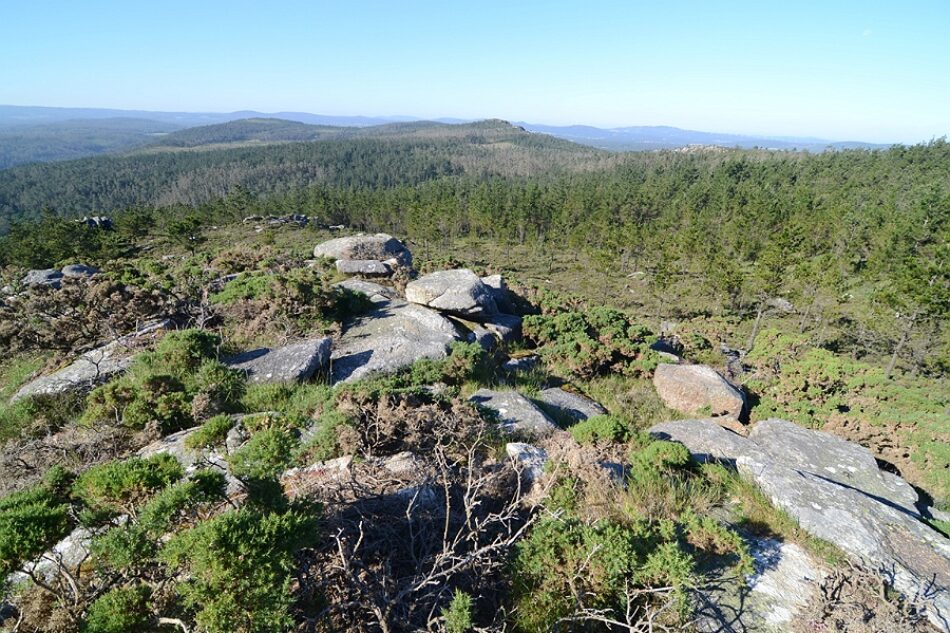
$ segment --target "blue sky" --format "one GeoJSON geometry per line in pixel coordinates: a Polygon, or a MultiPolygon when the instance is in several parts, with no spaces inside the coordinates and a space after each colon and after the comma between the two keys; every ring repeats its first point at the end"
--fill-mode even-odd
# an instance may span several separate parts
{"type": "Polygon", "coordinates": [[[600,126],[667,125],[713,131],[913,143],[950,134],[950,0],[698,1],[493,1],[463,2],[416,0],[263,1],[219,0],[0,0],[0,103],[193,111],[290,110],[325,114],[406,115],[425,117],[501,118],[551,124],[583,123],[600,126]]]}

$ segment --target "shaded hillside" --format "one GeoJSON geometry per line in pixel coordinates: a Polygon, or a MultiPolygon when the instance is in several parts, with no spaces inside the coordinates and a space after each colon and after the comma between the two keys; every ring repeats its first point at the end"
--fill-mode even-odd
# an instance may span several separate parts
{"type": "Polygon", "coordinates": [[[179,125],[146,119],[114,118],[110,119],[80,119],[41,124],[0,127],[0,169],[26,163],[68,160],[128,149],[152,142],[156,136],[181,129],[179,125]]]}
{"type": "MultiPolygon", "coordinates": [[[[415,184],[451,175],[531,176],[568,170],[589,169],[616,161],[611,155],[550,137],[531,134],[498,120],[462,125],[427,123],[396,124],[359,131],[359,138],[202,150],[156,152],[118,157],[97,157],[63,163],[27,165],[0,172],[0,230],[4,230],[11,219],[37,216],[44,207],[51,207],[64,214],[79,215],[93,211],[108,211],[140,204],[164,205],[200,203],[225,194],[239,184],[256,194],[280,193],[315,184],[376,188],[415,184]]],[[[205,134],[205,140],[226,138],[227,130],[216,126],[217,135],[205,134]]]]}

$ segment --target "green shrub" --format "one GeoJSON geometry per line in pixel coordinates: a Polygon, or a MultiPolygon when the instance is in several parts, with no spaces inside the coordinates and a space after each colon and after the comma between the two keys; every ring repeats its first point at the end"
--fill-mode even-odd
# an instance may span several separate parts
{"type": "Polygon", "coordinates": [[[275,477],[292,464],[292,457],[298,441],[286,431],[281,429],[272,428],[263,430],[253,435],[247,443],[228,458],[232,472],[236,477],[243,479],[267,479],[275,477]]]}
{"type": "Polygon", "coordinates": [[[143,586],[115,588],[104,594],[91,604],[85,621],[82,628],[84,633],[132,633],[149,631],[152,618],[148,606],[149,590],[143,586]]]}
{"type": "Polygon", "coordinates": [[[522,322],[525,339],[537,346],[537,352],[546,362],[583,378],[588,378],[605,373],[618,373],[626,375],[650,375],[660,359],[650,348],[652,337],[650,331],[634,323],[629,315],[621,311],[604,307],[597,307],[582,311],[561,312],[549,315],[527,315],[522,322]]]}
{"type": "Polygon", "coordinates": [[[333,399],[333,391],[331,387],[321,384],[308,383],[299,385],[279,384],[250,385],[241,398],[241,408],[248,413],[278,411],[301,426],[324,411],[333,399]]]}
{"type": "Polygon", "coordinates": [[[117,422],[134,429],[140,429],[150,424],[156,424],[166,433],[190,426],[195,418],[236,407],[244,391],[245,377],[241,372],[227,368],[214,359],[221,340],[216,335],[200,330],[184,330],[167,334],[157,345],[155,350],[141,354],[127,374],[93,391],[87,398],[87,407],[83,417],[84,422],[108,421],[117,422]]]}
{"type": "Polygon", "coordinates": [[[229,432],[234,425],[230,416],[221,414],[213,417],[208,420],[186,438],[185,443],[186,448],[194,450],[209,448],[223,444],[225,441],[229,432]]]}
{"type": "Polygon", "coordinates": [[[221,291],[210,296],[212,304],[224,305],[233,304],[240,300],[259,299],[266,296],[270,282],[270,276],[264,273],[242,273],[226,284],[221,291]]]}
{"type": "Polygon", "coordinates": [[[222,472],[211,469],[194,472],[189,480],[171,485],[157,493],[141,510],[138,515],[138,523],[146,529],[155,537],[159,537],[170,529],[180,515],[200,504],[223,499],[226,480],[222,472]]]}
{"type": "Polygon", "coordinates": [[[126,513],[134,515],[134,507],[144,501],[157,491],[182,478],[184,473],[179,461],[169,454],[161,453],[148,458],[133,457],[123,461],[114,461],[92,467],[77,478],[72,488],[73,494],[92,510],[112,514],[126,513]]]}
{"type": "Polygon", "coordinates": [[[283,513],[264,513],[249,507],[219,515],[173,537],[162,551],[161,558],[170,568],[180,570],[187,579],[179,583],[178,590],[187,606],[196,610],[196,621],[201,630],[210,633],[269,633],[292,630],[294,623],[289,611],[293,601],[291,582],[295,566],[293,554],[301,547],[314,544],[317,539],[317,520],[313,513],[294,510],[283,513]]]}
{"type": "Polygon", "coordinates": [[[294,462],[300,465],[307,465],[317,462],[324,461],[340,456],[340,450],[338,434],[340,428],[352,423],[344,413],[334,410],[325,413],[316,420],[310,430],[310,436],[308,440],[299,446],[294,455],[294,462]]]}
{"type": "Polygon", "coordinates": [[[447,633],[465,633],[473,628],[472,609],[473,604],[472,597],[466,593],[456,589],[451,602],[448,607],[442,610],[442,616],[445,622],[445,629],[447,633]]]}
{"type": "Polygon", "coordinates": [[[44,483],[27,490],[14,493],[0,500],[0,583],[23,563],[34,559],[68,534],[72,526],[68,505],[54,486],[44,483]]]}
{"type": "Polygon", "coordinates": [[[149,564],[153,561],[157,551],[157,546],[154,539],[150,537],[145,527],[130,523],[114,527],[93,539],[90,549],[95,561],[102,567],[118,571],[126,572],[149,564]]]}
{"type": "Polygon", "coordinates": [[[631,434],[629,426],[619,418],[608,415],[597,415],[576,423],[569,430],[576,441],[582,444],[589,444],[597,441],[624,442],[628,440],[631,434]]]}

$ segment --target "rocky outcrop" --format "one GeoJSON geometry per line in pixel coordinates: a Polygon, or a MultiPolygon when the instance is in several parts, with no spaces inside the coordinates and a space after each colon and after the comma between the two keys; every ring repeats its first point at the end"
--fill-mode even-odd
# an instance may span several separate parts
{"type": "Polygon", "coordinates": [[[514,302],[501,274],[495,274],[486,277],[482,277],[481,280],[489,289],[494,298],[499,311],[506,313],[511,313],[516,312],[514,302]]]}
{"type": "Polygon", "coordinates": [[[55,288],[59,288],[64,275],[60,270],[54,269],[45,269],[41,270],[30,270],[21,280],[21,284],[26,287],[47,286],[51,286],[55,288]]]}
{"type": "Polygon", "coordinates": [[[69,278],[88,278],[100,273],[97,268],[81,264],[73,264],[62,267],[61,271],[63,276],[69,278]]]}
{"type": "Polygon", "coordinates": [[[335,266],[338,272],[351,275],[374,276],[388,276],[392,274],[393,270],[384,262],[376,260],[341,260],[335,261],[335,266]]]}
{"type": "Polygon", "coordinates": [[[483,327],[493,334],[498,340],[504,343],[509,343],[520,339],[522,335],[522,318],[519,316],[499,313],[482,319],[482,323],[483,327]]]}
{"type": "Polygon", "coordinates": [[[411,302],[470,319],[479,320],[498,314],[498,310],[491,290],[469,269],[456,269],[431,273],[409,283],[406,288],[406,299],[411,302]]]}
{"type": "Polygon", "coordinates": [[[20,388],[11,398],[11,402],[31,396],[63,393],[71,391],[84,391],[106,382],[129,367],[134,359],[134,351],[151,335],[172,325],[170,321],[162,321],[150,325],[138,331],[82,355],[72,363],[52,373],[35,379],[20,388]]]}
{"type": "Polygon", "coordinates": [[[328,336],[304,341],[273,349],[263,348],[246,352],[223,360],[224,364],[234,369],[245,371],[249,384],[286,383],[297,383],[306,381],[319,372],[325,372],[329,365],[332,340],[328,336]]]}
{"type": "Polygon", "coordinates": [[[376,373],[392,373],[409,366],[417,360],[424,358],[439,359],[447,356],[449,344],[462,338],[455,326],[446,318],[434,311],[424,307],[406,303],[398,299],[393,299],[379,305],[376,309],[348,323],[332,354],[331,367],[331,379],[334,384],[356,381],[376,373]]]}
{"type": "Polygon", "coordinates": [[[384,304],[398,297],[397,293],[393,288],[367,281],[356,279],[350,279],[334,284],[334,287],[342,288],[349,291],[359,293],[365,295],[373,304],[384,304]]]}
{"type": "Polygon", "coordinates": [[[598,403],[584,396],[558,388],[549,388],[539,392],[536,398],[561,415],[575,421],[585,420],[593,416],[606,414],[606,410],[598,403]]]}
{"type": "Polygon", "coordinates": [[[548,456],[545,450],[526,443],[518,442],[506,443],[506,453],[520,471],[524,483],[530,486],[542,476],[545,463],[547,462],[548,456]]]}
{"type": "Polygon", "coordinates": [[[742,587],[733,582],[712,582],[696,596],[697,623],[699,630],[709,633],[734,633],[754,631],[780,633],[789,630],[796,618],[817,595],[820,582],[825,575],[822,564],[798,544],[767,537],[746,537],[745,541],[753,558],[754,572],[746,578],[747,585],[742,587]]]}
{"type": "Polygon", "coordinates": [[[741,474],[758,485],[773,504],[787,512],[810,534],[833,544],[878,571],[898,590],[921,603],[929,620],[942,631],[950,631],[950,541],[921,521],[911,502],[911,491],[905,482],[880,471],[868,450],[824,433],[797,428],[790,421],[770,420],[759,423],[746,439],[707,420],[687,420],[656,425],[649,431],[655,436],[680,442],[699,460],[716,459],[735,464],[741,474]]]}
{"type": "MultiPolygon", "coordinates": [[[[201,427],[197,426],[164,437],[144,447],[138,451],[138,457],[147,458],[162,453],[171,455],[181,464],[187,475],[204,468],[212,468],[223,473],[225,477],[226,487],[225,492],[230,497],[245,491],[245,485],[231,474],[226,455],[215,449],[193,449],[186,447],[186,440],[201,427]]],[[[230,452],[240,447],[236,445],[226,449],[230,452]]]]}
{"type": "Polygon", "coordinates": [[[314,250],[314,258],[328,258],[338,261],[361,262],[355,265],[344,264],[344,267],[352,266],[356,268],[371,266],[366,262],[375,262],[374,267],[378,264],[390,270],[398,268],[412,268],[412,254],[403,243],[389,235],[385,234],[365,235],[359,235],[333,239],[317,245],[314,250]]]}
{"type": "Polygon", "coordinates": [[[543,437],[559,430],[548,416],[523,395],[514,391],[497,391],[486,389],[480,389],[470,397],[470,401],[496,413],[503,430],[510,433],[514,432],[537,437],[543,437]]]}
{"type": "Polygon", "coordinates": [[[743,394],[713,369],[703,365],[659,364],[654,372],[653,383],[660,397],[669,408],[688,413],[695,414],[704,412],[713,417],[728,416],[738,419],[743,409],[745,400],[743,394]]]}

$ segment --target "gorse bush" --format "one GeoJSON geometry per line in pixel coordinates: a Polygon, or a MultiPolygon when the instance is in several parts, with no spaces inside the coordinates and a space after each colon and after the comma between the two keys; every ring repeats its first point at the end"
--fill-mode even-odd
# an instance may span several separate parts
{"type": "Polygon", "coordinates": [[[189,435],[185,440],[185,447],[194,450],[210,448],[224,443],[230,430],[234,427],[234,422],[228,415],[220,414],[209,419],[189,435]]]}
{"type": "Polygon", "coordinates": [[[597,415],[576,423],[568,429],[576,441],[582,444],[589,444],[597,441],[618,442],[625,442],[631,437],[631,431],[629,425],[619,418],[608,415],[597,415]]]}
{"type": "Polygon", "coordinates": [[[184,477],[184,471],[177,459],[166,453],[161,453],[149,458],[133,457],[123,461],[115,461],[92,467],[77,478],[72,487],[73,495],[84,503],[86,507],[96,512],[113,515],[122,513],[135,515],[135,507],[143,502],[157,491],[184,477]]]}
{"type": "Polygon", "coordinates": [[[274,478],[291,465],[294,451],[298,444],[298,440],[287,431],[279,428],[268,428],[254,434],[247,443],[229,457],[229,462],[232,472],[236,477],[244,479],[267,479],[274,478]]]}
{"type": "Polygon", "coordinates": [[[472,611],[473,603],[470,595],[457,589],[453,593],[453,598],[448,607],[442,610],[442,615],[444,619],[446,633],[466,633],[471,630],[473,626],[472,611]]]}
{"type": "Polygon", "coordinates": [[[102,595],[91,604],[82,629],[83,633],[143,633],[150,630],[152,618],[148,606],[150,591],[146,586],[132,586],[115,588],[102,595]]]}
{"type": "Polygon", "coordinates": [[[63,472],[57,469],[44,482],[24,491],[14,493],[0,500],[0,580],[0,587],[4,584],[6,578],[24,563],[33,560],[66,535],[72,527],[72,522],[63,472]]]}
{"type": "Polygon", "coordinates": [[[136,359],[129,373],[93,391],[87,398],[87,407],[82,419],[88,423],[99,421],[113,421],[134,429],[140,429],[155,423],[165,434],[189,426],[199,419],[212,416],[219,411],[237,407],[245,387],[245,376],[240,372],[225,367],[215,359],[220,342],[219,336],[200,330],[185,330],[166,334],[153,351],[143,353],[136,359]]]}
{"type": "Polygon", "coordinates": [[[211,633],[270,633],[293,630],[293,620],[288,610],[292,604],[291,581],[294,566],[293,553],[300,548],[315,543],[318,537],[315,512],[292,509],[282,513],[268,513],[248,507],[217,516],[175,536],[162,551],[161,558],[171,569],[181,569],[186,579],[177,585],[187,607],[194,610],[194,617],[201,630],[211,633]]]}
{"type": "Polygon", "coordinates": [[[659,357],[649,348],[653,338],[650,331],[636,324],[629,315],[621,311],[604,307],[596,307],[581,311],[560,312],[544,315],[529,315],[524,318],[523,329],[525,338],[537,346],[537,352],[544,360],[554,367],[583,378],[589,378],[602,373],[611,372],[627,375],[649,375],[655,368],[659,357]]]}

